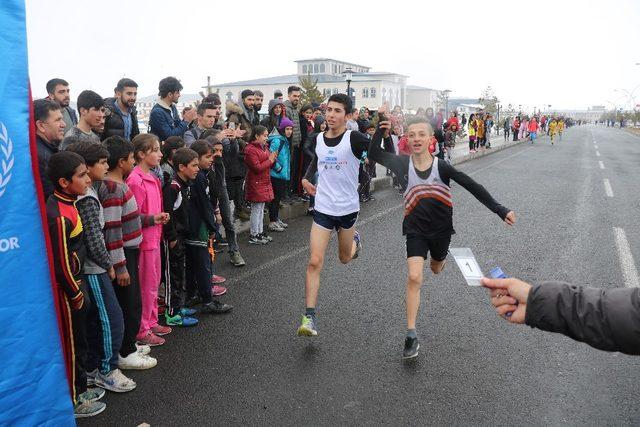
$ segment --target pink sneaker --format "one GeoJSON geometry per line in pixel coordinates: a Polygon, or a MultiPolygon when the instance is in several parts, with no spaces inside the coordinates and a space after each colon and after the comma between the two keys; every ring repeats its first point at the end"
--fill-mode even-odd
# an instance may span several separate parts
{"type": "Polygon", "coordinates": [[[163,336],[168,334],[172,332],[172,329],[167,326],[157,325],[153,327],[152,326],[151,330],[155,335],[159,336],[163,336]]]}
{"type": "Polygon", "coordinates": [[[158,336],[151,332],[149,332],[146,336],[141,339],[137,339],[138,344],[145,345],[152,347],[163,345],[165,343],[165,339],[162,338],[158,336]]]}
{"type": "Polygon", "coordinates": [[[212,287],[212,296],[216,296],[215,297],[224,295],[227,291],[227,288],[222,286],[215,285],[213,286],[212,287]]]}
{"type": "Polygon", "coordinates": [[[216,275],[212,275],[211,282],[214,285],[219,285],[226,282],[226,278],[216,275]]]}

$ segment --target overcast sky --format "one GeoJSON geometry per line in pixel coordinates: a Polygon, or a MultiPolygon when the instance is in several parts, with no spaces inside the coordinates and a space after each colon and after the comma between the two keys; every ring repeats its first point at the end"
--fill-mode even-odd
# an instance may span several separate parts
{"type": "MultiPolygon", "coordinates": [[[[210,74],[214,83],[219,83],[296,73],[294,59],[329,57],[372,67],[372,71],[388,71],[409,75],[408,83],[432,88],[453,90],[451,96],[478,97],[485,86],[491,85],[501,102],[539,107],[550,104],[555,108],[585,108],[592,105],[623,105],[630,99],[613,89],[633,91],[640,83],[640,16],[640,2],[636,0],[585,1],[539,0],[529,2],[484,0],[420,2],[400,0],[388,1],[306,1],[110,0],[106,1],[66,0],[26,0],[31,84],[34,97],[45,96],[45,82],[52,77],[62,77],[70,82],[73,100],[82,89],[92,89],[104,96],[110,96],[117,80],[126,75],[139,83],[139,96],[156,94],[158,80],[169,75],[177,76],[184,86],[184,93],[197,93],[210,74]]],[[[634,93],[640,104],[639,89],[634,93]]]]}

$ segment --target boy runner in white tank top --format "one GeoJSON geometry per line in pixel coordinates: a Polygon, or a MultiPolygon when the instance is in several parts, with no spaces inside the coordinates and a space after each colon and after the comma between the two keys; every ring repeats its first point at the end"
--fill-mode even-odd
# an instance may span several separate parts
{"type": "Polygon", "coordinates": [[[307,193],[315,197],[314,219],[310,235],[310,254],[306,273],[305,296],[305,312],[297,332],[298,336],[317,336],[316,308],[320,283],[320,275],[323,265],[326,250],[333,230],[337,231],[339,246],[339,259],[344,265],[357,257],[361,248],[360,236],[355,227],[359,211],[358,178],[360,159],[363,153],[368,150],[370,141],[367,136],[357,131],[347,130],[346,125],[352,109],[352,100],[346,94],[334,94],[328,100],[325,118],[329,129],[318,136],[315,155],[303,180],[302,184],[307,193]],[[317,187],[309,182],[318,173],[317,187]]]}
{"type": "MultiPolygon", "coordinates": [[[[420,300],[420,290],[422,285],[424,264],[430,251],[431,255],[430,267],[434,274],[439,274],[444,267],[451,237],[454,233],[452,219],[452,198],[449,182],[453,179],[509,225],[513,225],[516,220],[515,213],[496,202],[486,189],[464,173],[457,170],[451,165],[431,155],[427,149],[434,131],[426,119],[416,118],[409,121],[406,128],[411,156],[401,156],[385,152],[380,147],[382,138],[387,137],[391,128],[390,122],[382,121],[373,138],[370,150],[368,154],[371,159],[392,170],[407,186],[404,194],[405,214],[403,221],[403,232],[406,236],[408,274],[406,295],[407,329],[403,358],[408,359],[418,356],[419,345],[415,329],[420,300]]],[[[387,106],[379,110],[378,114],[385,114],[387,106]]]]}

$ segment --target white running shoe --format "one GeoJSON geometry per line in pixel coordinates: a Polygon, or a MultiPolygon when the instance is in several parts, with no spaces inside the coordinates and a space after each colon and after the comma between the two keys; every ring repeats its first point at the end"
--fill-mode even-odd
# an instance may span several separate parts
{"type": "Polygon", "coordinates": [[[127,377],[118,369],[114,369],[106,375],[99,372],[96,376],[95,385],[109,391],[121,393],[131,391],[136,388],[137,384],[131,379],[127,377]]]}
{"type": "Polygon", "coordinates": [[[119,360],[118,365],[120,369],[129,370],[143,370],[152,368],[157,365],[157,360],[154,358],[137,352],[133,352],[126,357],[119,356],[119,360]]]}
{"type": "Polygon", "coordinates": [[[141,344],[136,343],[137,352],[143,355],[147,355],[150,353],[151,349],[151,348],[149,345],[141,344]]]}

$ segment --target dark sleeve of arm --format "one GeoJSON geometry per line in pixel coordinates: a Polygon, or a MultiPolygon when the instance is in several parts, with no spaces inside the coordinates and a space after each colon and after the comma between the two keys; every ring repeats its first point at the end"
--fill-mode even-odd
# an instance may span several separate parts
{"type": "Polygon", "coordinates": [[[407,174],[409,162],[409,156],[399,156],[394,153],[390,153],[383,150],[381,146],[383,130],[378,128],[373,136],[368,156],[370,159],[390,169],[398,176],[403,176],[407,174]]]}
{"type": "Polygon", "coordinates": [[[369,152],[369,147],[372,141],[364,134],[360,132],[356,131],[352,131],[351,134],[350,139],[352,151],[356,158],[361,159],[364,152],[369,152]]]}
{"type": "Polygon", "coordinates": [[[388,138],[384,138],[383,143],[383,147],[385,152],[395,154],[395,148],[393,143],[393,139],[390,137],[386,137],[388,138]]]}
{"type": "MultiPolygon", "coordinates": [[[[170,218],[168,222],[163,226],[163,231],[167,240],[167,241],[171,242],[177,240],[177,233],[175,225],[175,221],[173,213],[173,207],[177,197],[177,193],[170,183],[163,188],[163,211],[170,214],[170,218]]],[[[183,200],[183,203],[187,202],[183,200]]]]}
{"type": "Polygon", "coordinates": [[[314,176],[318,170],[317,167],[318,160],[316,154],[314,153],[310,163],[305,174],[303,178],[309,181],[312,181],[314,176]]]}
{"type": "Polygon", "coordinates": [[[132,124],[131,139],[132,139],[140,133],[139,128],[138,120],[137,119],[137,115],[132,115],[132,124]]]}
{"type": "Polygon", "coordinates": [[[83,222],[83,239],[87,250],[87,254],[90,259],[103,269],[108,270],[112,267],[112,263],[106,247],[103,233],[99,218],[100,210],[96,200],[90,197],[87,197],[77,201],[76,206],[83,222]]]}
{"type": "Polygon", "coordinates": [[[473,195],[478,200],[490,210],[498,215],[503,221],[509,211],[509,209],[499,204],[483,186],[464,173],[456,169],[452,166],[442,161],[438,162],[440,175],[444,179],[451,179],[459,184],[473,195]]]}
{"type": "Polygon", "coordinates": [[[239,148],[238,143],[236,139],[232,139],[226,138],[222,140],[223,144],[223,156],[228,157],[233,156],[233,157],[237,156],[239,152],[239,148]]]}
{"type": "Polygon", "coordinates": [[[528,297],[525,324],[546,331],[561,333],[598,349],[608,351],[618,351],[633,355],[640,355],[640,288],[622,288],[606,289],[583,287],[554,282],[533,286],[528,297]]]}
{"type": "Polygon", "coordinates": [[[51,240],[56,280],[68,297],[71,304],[74,308],[81,308],[83,301],[83,295],[80,288],[80,281],[75,278],[73,271],[79,269],[76,258],[74,259],[68,245],[68,241],[72,228],[71,223],[65,218],[60,216],[54,219],[49,221],[49,229],[51,240]]]}
{"type": "Polygon", "coordinates": [[[214,212],[211,202],[206,192],[206,188],[209,183],[206,177],[201,174],[200,173],[196,179],[196,185],[197,199],[199,207],[204,214],[203,218],[207,227],[210,232],[217,231],[218,227],[215,221],[214,212]]]}
{"type": "Polygon", "coordinates": [[[317,133],[313,133],[304,141],[303,148],[304,154],[309,157],[307,158],[312,158],[315,154],[314,150],[313,149],[313,139],[317,137],[317,133]]]}

